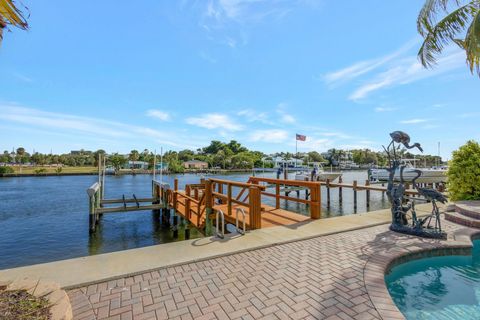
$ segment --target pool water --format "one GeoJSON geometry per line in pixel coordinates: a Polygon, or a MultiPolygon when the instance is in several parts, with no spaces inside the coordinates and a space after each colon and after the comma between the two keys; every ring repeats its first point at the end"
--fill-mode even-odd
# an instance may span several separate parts
{"type": "Polygon", "coordinates": [[[464,320],[471,319],[480,319],[480,240],[475,240],[472,256],[448,256],[428,258],[413,261],[399,265],[393,268],[389,274],[385,276],[387,287],[394,302],[407,319],[460,319],[464,320]]]}

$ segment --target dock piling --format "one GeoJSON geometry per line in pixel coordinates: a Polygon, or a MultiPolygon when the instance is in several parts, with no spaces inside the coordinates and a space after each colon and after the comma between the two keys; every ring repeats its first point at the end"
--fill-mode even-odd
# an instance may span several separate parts
{"type": "MultiPolygon", "coordinates": [[[[366,189],[366,207],[369,208],[370,206],[370,190],[368,189],[366,189]]],[[[370,185],[370,181],[368,180],[365,181],[365,186],[369,186],[370,185]]]]}
{"type": "Polygon", "coordinates": [[[330,194],[330,179],[328,179],[326,180],[326,184],[327,200],[327,208],[330,209],[330,199],[331,201],[330,194]]]}
{"type": "Polygon", "coordinates": [[[353,188],[354,204],[354,213],[358,212],[357,211],[357,182],[355,179],[353,182],[353,188]]]}

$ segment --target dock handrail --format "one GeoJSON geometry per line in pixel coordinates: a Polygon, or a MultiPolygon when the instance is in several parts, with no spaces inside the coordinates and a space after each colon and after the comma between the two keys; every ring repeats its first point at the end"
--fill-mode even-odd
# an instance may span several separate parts
{"type": "Polygon", "coordinates": [[[244,209],[242,208],[237,208],[236,211],[236,231],[241,234],[244,235],[246,231],[246,214],[244,209]],[[239,226],[239,220],[238,215],[239,211],[242,214],[243,218],[243,229],[240,229],[239,226]]]}
{"type": "Polygon", "coordinates": [[[321,183],[314,181],[290,180],[255,177],[250,177],[249,179],[255,186],[262,182],[275,187],[275,193],[267,192],[262,190],[261,195],[275,198],[275,208],[278,209],[280,208],[280,199],[307,204],[310,208],[310,217],[313,219],[319,219],[321,216],[321,183]],[[281,186],[288,186],[301,187],[308,188],[310,193],[310,200],[307,200],[291,197],[287,195],[281,195],[281,186]]]}
{"type": "Polygon", "coordinates": [[[216,230],[215,235],[222,239],[224,238],[224,231],[225,221],[224,214],[222,210],[217,210],[216,213],[216,230]],[[221,216],[221,220],[222,224],[221,225],[222,233],[219,233],[219,216],[221,216]]]}

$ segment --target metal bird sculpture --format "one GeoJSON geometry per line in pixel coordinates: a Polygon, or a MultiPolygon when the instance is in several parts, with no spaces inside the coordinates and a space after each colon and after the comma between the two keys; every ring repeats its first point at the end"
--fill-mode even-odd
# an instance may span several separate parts
{"type": "Polygon", "coordinates": [[[422,152],[423,152],[423,150],[421,146],[418,142],[411,145],[410,144],[410,136],[406,133],[402,131],[395,131],[391,133],[390,134],[390,138],[391,136],[393,142],[400,143],[404,145],[407,149],[411,149],[415,147],[422,152]]]}
{"type": "Polygon", "coordinates": [[[443,194],[436,190],[431,188],[422,188],[417,186],[416,181],[421,175],[423,173],[419,170],[411,170],[417,173],[417,176],[413,179],[412,180],[412,184],[415,189],[417,189],[418,193],[424,197],[428,200],[432,201],[433,204],[435,200],[444,204],[448,201],[447,197],[443,194]]]}
{"type": "Polygon", "coordinates": [[[422,196],[427,200],[431,201],[432,205],[432,214],[423,219],[420,224],[423,225],[428,220],[427,228],[428,228],[433,217],[435,219],[435,229],[437,229],[441,232],[440,214],[439,209],[436,203],[437,201],[442,203],[446,203],[448,201],[447,197],[438,191],[434,189],[430,188],[421,188],[416,184],[416,180],[421,176],[422,172],[419,170],[412,170],[418,174],[413,180],[412,178],[412,184],[415,189],[417,189],[418,193],[422,196]]]}

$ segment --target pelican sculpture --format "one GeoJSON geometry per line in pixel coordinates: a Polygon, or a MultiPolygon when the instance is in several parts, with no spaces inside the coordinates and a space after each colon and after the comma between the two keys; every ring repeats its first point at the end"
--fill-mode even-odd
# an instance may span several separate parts
{"type": "Polygon", "coordinates": [[[404,145],[407,149],[411,149],[416,147],[419,151],[423,152],[423,149],[419,143],[417,142],[411,145],[410,144],[410,136],[406,133],[402,131],[395,131],[389,134],[392,139],[392,142],[395,142],[404,145]]]}

